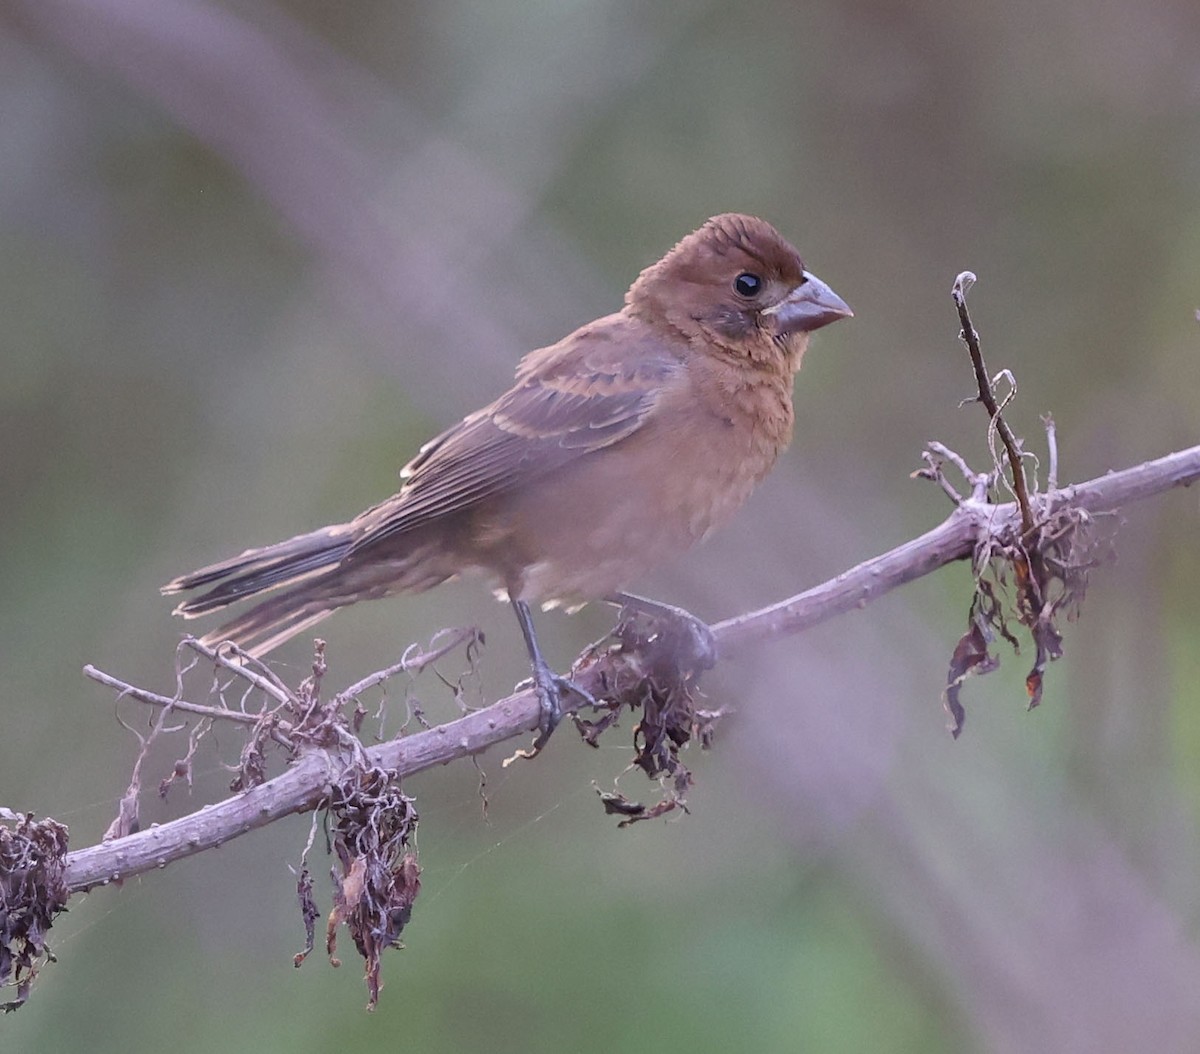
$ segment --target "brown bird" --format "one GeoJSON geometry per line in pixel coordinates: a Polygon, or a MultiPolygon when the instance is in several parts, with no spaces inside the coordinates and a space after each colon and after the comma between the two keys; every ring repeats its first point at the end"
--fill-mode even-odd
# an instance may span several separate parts
{"type": "Polygon", "coordinates": [[[555,344],[529,353],[518,365],[514,387],[432,440],[402,470],[400,491],[349,521],[260,548],[176,578],[163,587],[164,594],[213,587],[174,609],[185,617],[199,616],[268,591],[285,588],[202,638],[211,646],[230,639],[257,657],[355,601],[428,589],[467,570],[483,570],[512,604],[522,627],[542,708],[540,745],[558,723],[560,691],[576,690],[570,681],[551,672],[537,645],[528,603],[576,606],[598,598],[629,600],[622,591],[656,564],[705,537],[739,507],[790,442],[793,426],[792,383],[812,331],[853,313],[843,300],[807,270],[799,254],[771,225],[752,216],[729,214],[713,217],[637,277],[620,311],[585,325],[555,344]]]}

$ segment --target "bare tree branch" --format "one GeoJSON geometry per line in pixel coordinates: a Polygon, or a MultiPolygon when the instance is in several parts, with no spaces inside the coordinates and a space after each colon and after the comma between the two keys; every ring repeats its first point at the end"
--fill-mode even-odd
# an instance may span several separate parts
{"type": "MultiPolygon", "coordinates": [[[[948,563],[970,557],[981,540],[1019,524],[1022,516],[1016,502],[994,505],[972,498],[963,500],[943,523],[925,534],[806,591],[771,606],[717,623],[712,628],[722,660],[756,645],[794,634],[865,604],[948,563]]],[[[353,759],[349,751],[312,750],[279,776],[192,815],[68,854],[65,881],[70,891],[78,892],[150,870],[214,846],[287,815],[316,808],[353,759]]],[[[472,754],[537,728],[540,707],[533,691],[527,689],[449,723],[366,749],[368,763],[406,776],[472,754]]],[[[1043,516],[1069,507],[1093,514],[1107,512],[1200,479],[1200,445],[1039,497],[1043,516]]],[[[610,657],[584,653],[572,676],[589,693],[601,698],[613,672],[610,657]]],[[[564,710],[580,708],[574,696],[564,700],[564,710]]]]}

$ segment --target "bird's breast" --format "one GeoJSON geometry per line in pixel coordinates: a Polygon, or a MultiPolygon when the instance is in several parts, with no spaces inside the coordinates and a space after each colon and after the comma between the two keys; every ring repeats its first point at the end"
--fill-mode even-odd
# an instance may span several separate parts
{"type": "Polygon", "coordinates": [[[490,566],[510,592],[528,601],[578,603],[637,585],[639,577],[697,542],[728,520],[767,472],[790,439],[792,420],[790,386],[755,385],[716,395],[691,390],[669,393],[640,430],[620,442],[588,454],[538,483],[500,501],[476,520],[481,547],[495,555],[490,566]]]}

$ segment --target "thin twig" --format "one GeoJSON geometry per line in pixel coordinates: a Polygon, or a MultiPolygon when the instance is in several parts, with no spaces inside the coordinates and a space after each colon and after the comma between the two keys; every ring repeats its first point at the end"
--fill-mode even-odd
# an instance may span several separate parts
{"type": "Polygon", "coordinates": [[[1002,440],[1010,463],[1015,498],[1021,514],[1022,536],[1030,535],[1034,528],[1034,518],[1030,505],[1021,453],[1014,435],[1003,417],[995,398],[993,385],[984,363],[977,333],[973,327],[966,304],[967,293],[977,278],[972,272],[964,271],[957,276],[953,286],[952,293],[961,325],[961,338],[966,345],[970,355],[978,389],[979,401],[984,405],[1002,440]]]}
{"type": "Polygon", "coordinates": [[[161,708],[170,708],[178,711],[191,713],[219,720],[225,720],[254,726],[260,718],[256,715],[236,711],[223,707],[217,707],[194,703],[178,698],[167,697],[129,684],[89,664],[83,667],[84,675],[97,682],[141,703],[161,708]]]}
{"type": "Polygon", "coordinates": [[[250,655],[234,643],[227,641],[219,643],[216,648],[210,648],[194,637],[183,638],[180,646],[190,648],[261,690],[283,705],[298,704],[294,694],[267,665],[250,655]]]}
{"type": "MultiPolygon", "coordinates": [[[[971,500],[986,503],[993,476],[989,473],[975,473],[961,455],[937,441],[928,441],[926,453],[955,465],[971,488],[971,500]]],[[[952,497],[956,504],[963,500],[957,496],[957,491],[945,481],[944,476],[941,481],[936,480],[952,497]]],[[[929,474],[923,471],[913,474],[929,478],[929,474]]]]}
{"type": "Polygon", "coordinates": [[[916,470],[911,474],[911,478],[924,478],[934,481],[950,499],[953,504],[958,505],[964,500],[962,496],[946,477],[942,469],[943,461],[937,453],[928,447],[922,454],[922,459],[926,464],[925,468],[916,470]]]}
{"type": "MultiPolygon", "coordinates": [[[[974,488],[980,474],[975,473],[960,454],[941,443],[936,441],[928,441],[927,448],[942,459],[949,461],[959,470],[965,480],[974,488]]],[[[987,474],[983,474],[985,479],[987,474]]]]}
{"type": "Polygon", "coordinates": [[[474,626],[446,631],[444,643],[432,646],[427,650],[414,652],[415,646],[409,648],[399,662],[373,673],[338,693],[337,699],[341,704],[355,699],[362,693],[400,673],[419,673],[466,642],[479,640],[479,631],[474,626]]]}
{"type": "Polygon", "coordinates": [[[1051,414],[1047,413],[1041,416],[1045,428],[1048,452],[1047,490],[1052,493],[1058,488],[1058,452],[1056,430],[1056,426],[1051,414]]]}

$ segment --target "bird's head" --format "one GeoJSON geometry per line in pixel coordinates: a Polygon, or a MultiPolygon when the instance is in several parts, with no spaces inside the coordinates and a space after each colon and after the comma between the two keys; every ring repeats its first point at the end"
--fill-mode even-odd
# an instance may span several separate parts
{"type": "Polygon", "coordinates": [[[680,241],[667,255],[641,273],[626,295],[626,311],[652,324],[671,327],[689,339],[700,336],[730,355],[757,361],[777,361],[782,351],[792,369],[797,368],[811,332],[854,313],[831,288],[806,269],[798,252],[767,222],[747,215],[723,213],[680,241]]]}

